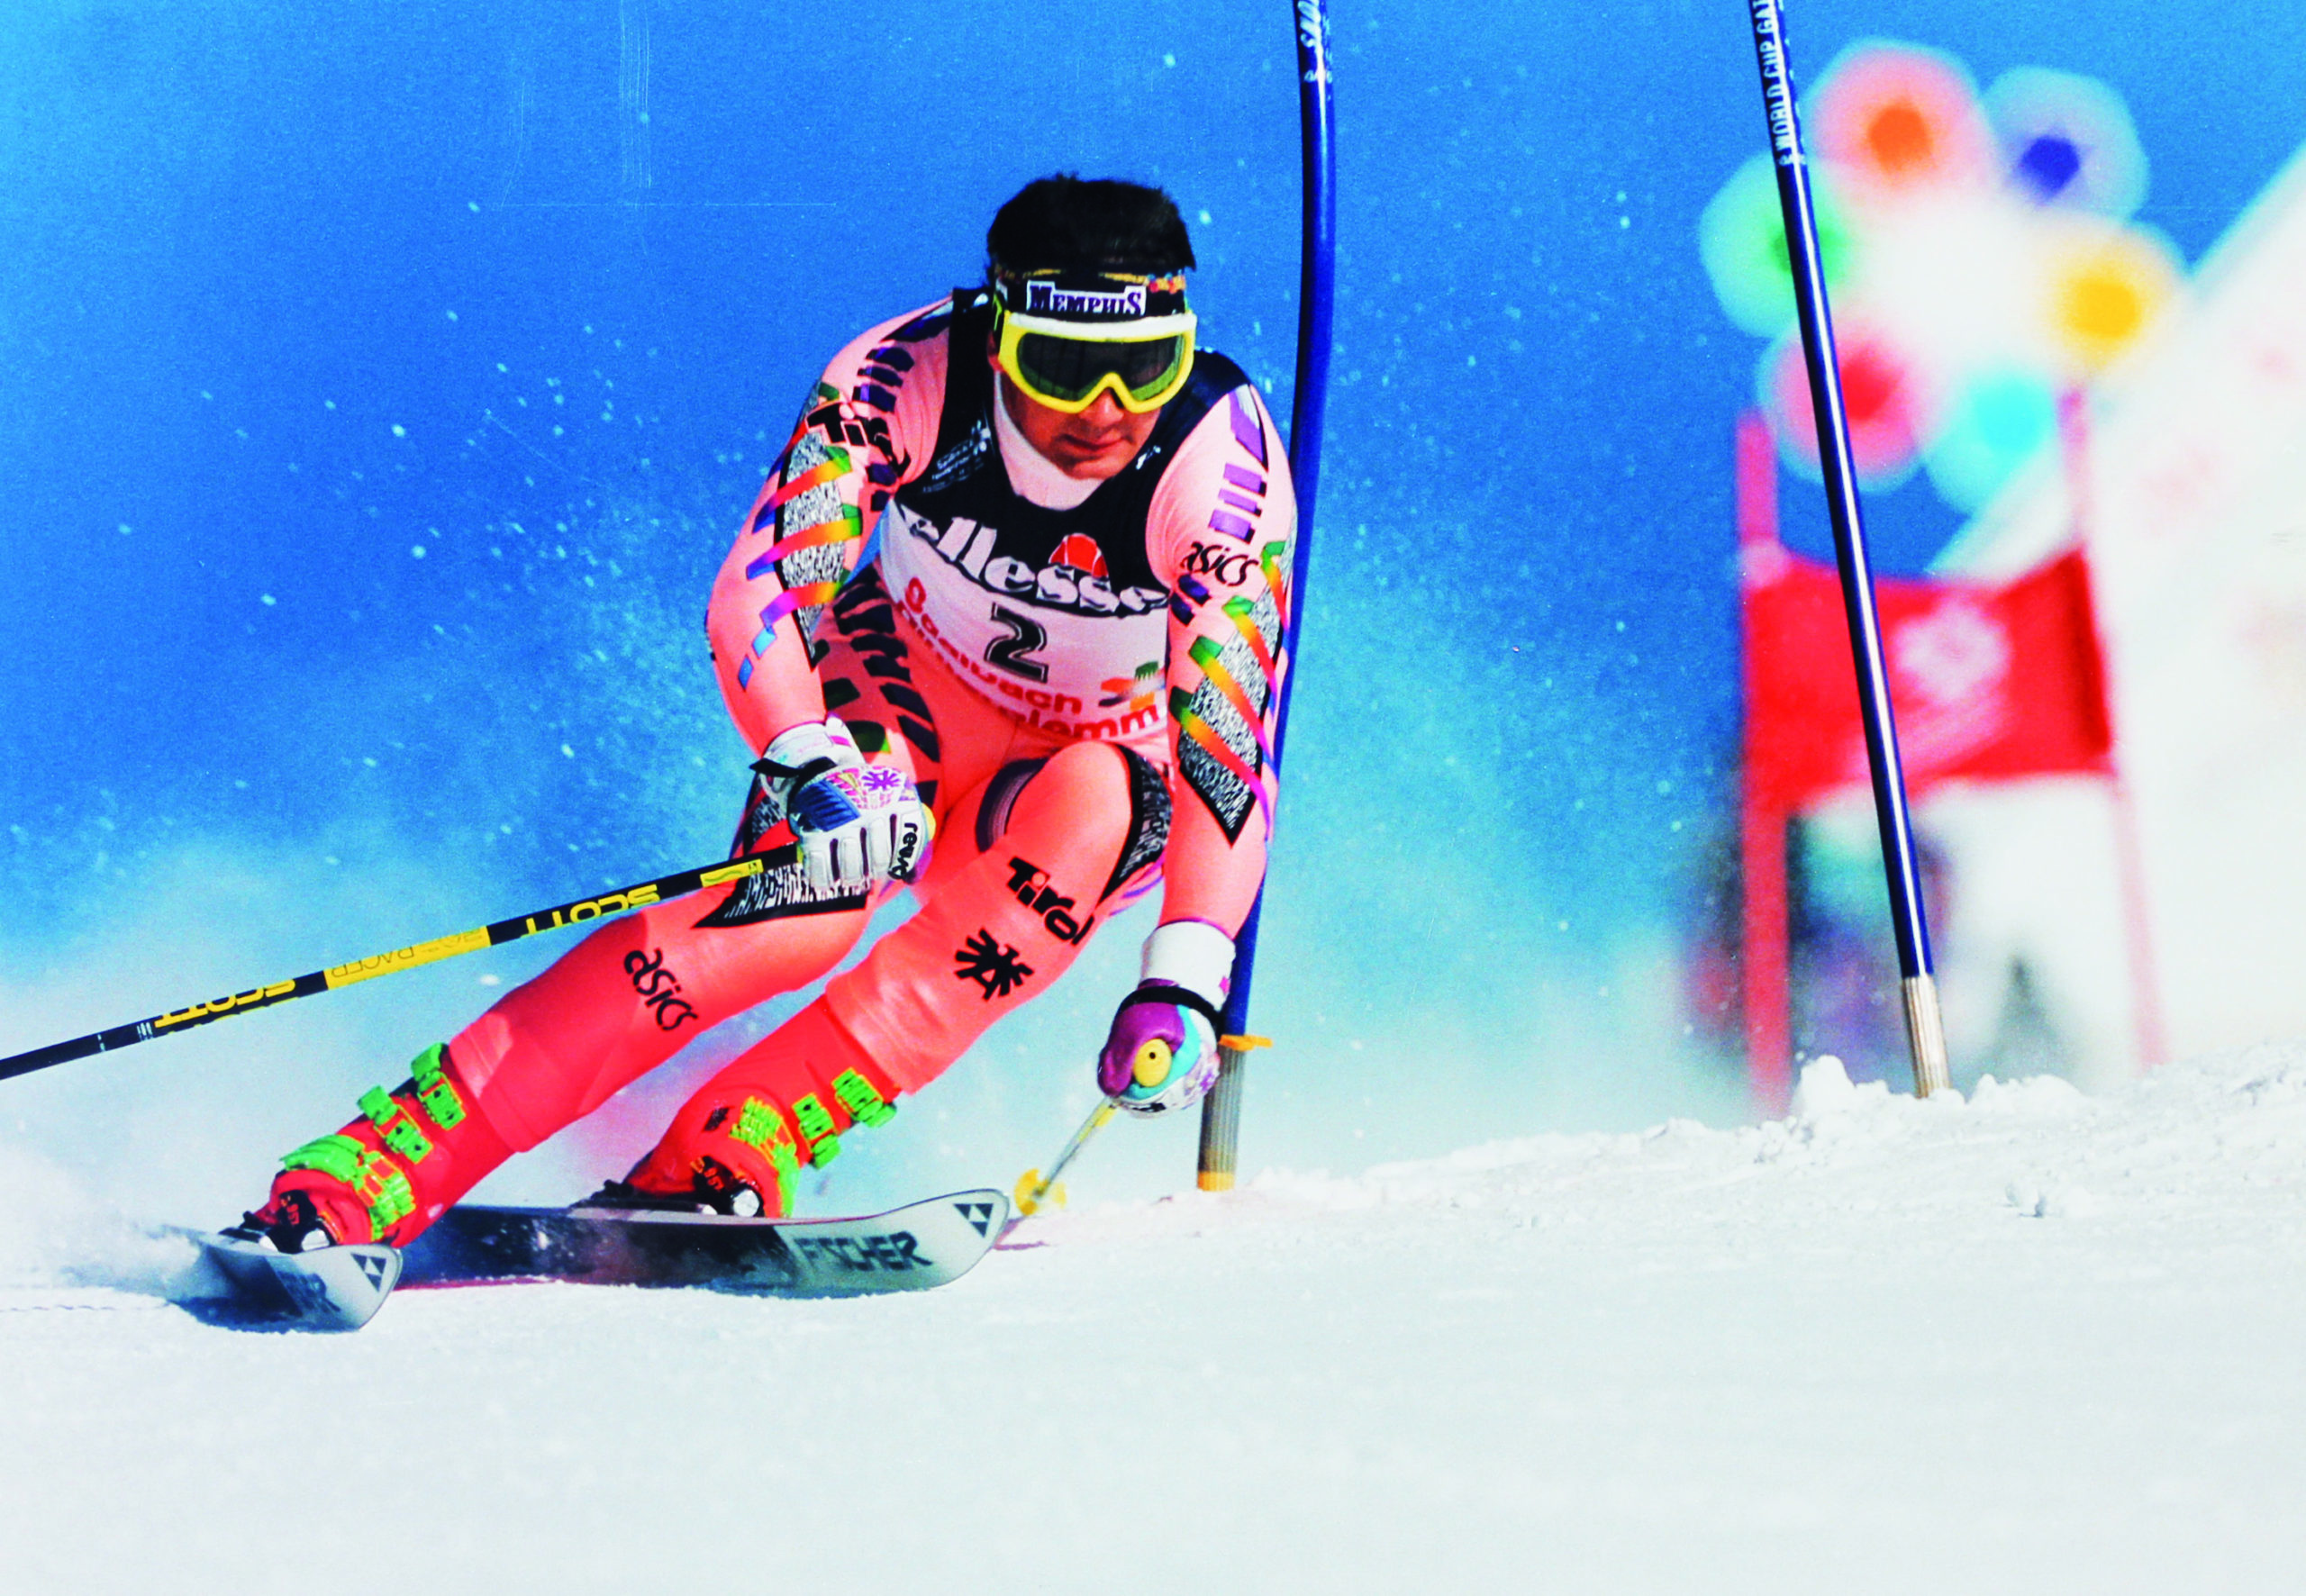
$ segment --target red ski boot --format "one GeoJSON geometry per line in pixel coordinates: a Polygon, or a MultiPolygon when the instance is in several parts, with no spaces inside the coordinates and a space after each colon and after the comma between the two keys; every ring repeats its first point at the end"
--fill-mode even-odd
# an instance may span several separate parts
{"type": "Polygon", "coordinates": [[[793,1211],[793,1183],[803,1165],[828,1165],[840,1152],[841,1134],[856,1124],[879,1126],[894,1116],[899,1090],[827,1011],[822,997],[714,1077],[683,1107],[655,1149],[622,1182],[613,1182],[582,1207],[632,1207],[781,1217],[793,1211]]]}
{"type": "Polygon", "coordinates": [[[391,1094],[375,1087],[359,1099],[363,1117],[286,1155],[268,1203],[248,1215],[233,1233],[263,1237],[283,1252],[295,1253],[327,1245],[380,1241],[404,1246],[468,1190],[510,1156],[512,1150],[476,1109],[443,1045],[436,1044],[414,1059],[412,1078],[391,1094]]]}

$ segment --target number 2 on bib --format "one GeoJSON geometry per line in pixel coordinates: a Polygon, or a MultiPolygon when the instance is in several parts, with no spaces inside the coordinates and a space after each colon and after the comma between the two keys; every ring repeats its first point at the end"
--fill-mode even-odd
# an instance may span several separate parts
{"type": "Polygon", "coordinates": [[[1049,667],[1043,661],[1031,657],[1032,652],[1044,647],[1049,639],[1046,629],[1033,619],[997,603],[993,606],[990,618],[1011,633],[988,644],[984,656],[986,663],[1036,683],[1045,683],[1049,677],[1049,667]]]}

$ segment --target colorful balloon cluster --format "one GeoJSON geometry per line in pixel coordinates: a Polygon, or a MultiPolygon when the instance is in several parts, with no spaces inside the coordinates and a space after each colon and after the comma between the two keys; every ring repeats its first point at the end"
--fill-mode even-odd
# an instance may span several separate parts
{"type": "MultiPolygon", "coordinates": [[[[2145,195],[2147,164],[2124,104],[2109,87],[2088,78],[2036,68],[2007,72],[1981,97],[1958,60],[1923,47],[1876,41],[1852,46],[1828,68],[1804,103],[1823,258],[1860,482],[1867,489],[1896,486],[1920,466],[1948,504],[1975,512],[2056,433],[2058,392],[2087,385],[2139,341],[2181,291],[2184,268],[2165,237],[2129,220],[2145,195]]],[[[1758,395],[1787,466],[1814,479],[1819,474],[1815,429],[1802,362],[1772,159],[1761,153],[1738,170],[1702,212],[1700,252],[1721,307],[1742,330],[1770,340],[1759,364],[1758,395]]]]}

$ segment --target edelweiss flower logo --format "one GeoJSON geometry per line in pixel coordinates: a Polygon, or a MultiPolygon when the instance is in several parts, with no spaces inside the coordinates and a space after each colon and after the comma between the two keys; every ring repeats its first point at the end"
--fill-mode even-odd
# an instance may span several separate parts
{"type": "Polygon", "coordinates": [[[1017,948],[1001,943],[985,929],[973,933],[957,954],[956,978],[975,981],[981,988],[986,1002],[1004,997],[1033,975],[1033,969],[1021,961],[1017,948]]]}

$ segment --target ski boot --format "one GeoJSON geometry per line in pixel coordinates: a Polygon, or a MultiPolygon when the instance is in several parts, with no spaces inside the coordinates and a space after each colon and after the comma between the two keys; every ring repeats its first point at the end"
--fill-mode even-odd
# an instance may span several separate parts
{"type": "Polygon", "coordinates": [[[636,1208],[777,1218],[792,1213],[794,1181],[803,1165],[823,1166],[840,1154],[841,1135],[856,1124],[878,1127],[894,1116],[899,1089],[830,1017],[820,999],[705,1085],[679,1111],[658,1146],[621,1182],[611,1182],[579,1209],[636,1208]]]}
{"type": "Polygon", "coordinates": [[[443,1045],[437,1044],[417,1056],[411,1078],[392,1093],[375,1087],[359,1100],[363,1117],[285,1156],[268,1201],[225,1234],[265,1241],[284,1253],[300,1253],[328,1245],[374,1242],[404,1246],[512,1152],[474,1105],[443,1045]]]}

